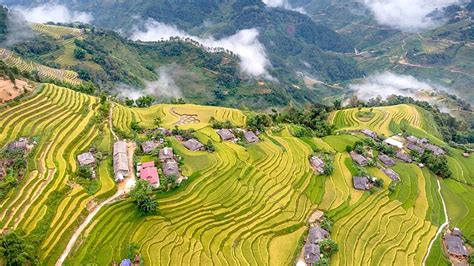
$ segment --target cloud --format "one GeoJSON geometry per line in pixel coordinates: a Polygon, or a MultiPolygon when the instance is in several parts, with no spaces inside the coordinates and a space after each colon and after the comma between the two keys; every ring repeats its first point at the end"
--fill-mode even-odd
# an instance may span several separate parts
{"type": "Polygon", "coordinates": [[[172,25],[169,25],[150,19],[146,23],[144,31],[136,30],[131,36],[131,40],[152,41],[166,40],[171,37],[178,36],[184,38],[192,38],[206,47],[213,48],[224,48],[231,51],[239,56],[241,69],[245,73],[252,76],[261,76],[269,78],[270,77],[267,71],[271,64],[267,57],[264,45],[258,41],[259,32],[255,28],[242,30],[231,36],[217,40],[212,37],[200,38],[202,37],[192,36],[172,25]]]}
{"type": "Polygon", "coordinates": [[[427,16],[432,12],[443,8],[452,4],[460,3],[462,0],[361,0],[373,13],[378,23],[408,32],[415,32],[436,26],[439,22],[427,16]]]}
{"type": "Polygon", "coordinates": [[[140,89],[136,88],[123,84],[118,86],[115,90],[116,93],[118,93],[119,97],[123,98],[127,97],[131,99],[136,99],[142,96],[151,95],[159,99],[162,98],[182,98],[183,96],[181,89],[177,85],[175,81],[176,75],[174,74],[182,71],[178,65],[173,64],[171,65],[159,67],[156,71],[158,75],[158,80],[154,81],[145,81],[145,89],[140,89]]]}
{"type": "Polygon", "coordinates": [[[71,11],[66,6],[58,4],[50,3],[30,8],[19,6],[15,6],[11,8],[21,13],[27,21],[37,23],[54,22],[61,23],[80,22],[87,23],[92,22],[93,18],[91,14],[83,12],[71,11]]]}
{"type": "Polygon", "coordinates": [[[31,28],[28,22],[24,20],[23,15],[15,11],[8,12],[7,27],[8,30],[5,41],[1,44],[4,46],[11,46],[16,44],[34,39],[38,35],[31,28]]]}
{"type": "Polygon", "coordinates": [[[362,100],[367,101],[372,98],[379,96],[385,99],[392,95],[398,95],[415,98],[414,99],[427,101],[435,105],[442,105],[436,99],[435,95],[439,95],[439,92],[448,91],[445,87],[426,81],[421,81],[412,76],[395,74],[391,72],[384,72],[384,73],[372,75],[365,79],[361,82],[356,84],[352,84],[348,87],[362,100]]]}
{"type": "Polygon", "coordinates": [[[294,11],[304,14],[306,14],[305,10],[303,8],[299,7],[294,7],[287,1],[289,0],[263,0],[264,4],[270,7],[279,7],[294,11]]]}

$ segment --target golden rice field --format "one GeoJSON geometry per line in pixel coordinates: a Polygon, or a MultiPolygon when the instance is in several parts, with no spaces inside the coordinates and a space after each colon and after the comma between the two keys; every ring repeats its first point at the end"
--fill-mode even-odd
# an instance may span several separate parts
{"type": "MultiPolygon", "coordinates": [[[[313,210],[322,209],[335,222],[331,236],[339,245],[339,251],[331,259],[333,265],[420,265],[437,228],[443,221],[440,198],[436,190],[436,177],[426,169],[421,170],[416,165],[398,163],[393,169],[401,175],[401,181],[393,193],[388,190],[390,180],[377,168],[368,168],[370,174],[383,179],[386,186],[374,193],[355,191],[352,186],[353,165],[344,147],[361,138],[343,134],[320,138],[297,139],[286,129],[278,133],[268,132],[262,135],[262,141],[257,144],[242,146],[228,142],[222,142],[208,124],[209,119],[228,120],[237,125],[245,125],[246,117],[243,112],[234,109],[191,105],[157,105],[147,108],[130,108],[114,103],[112,123],[115,131],[129,132],[132,120],[144,127],[153,129],[155,118],[161,118],[164,127],[173,128],[184,115],[193,116],[197,122],[189,124],[180,124],[180,128],[194,128],[196,137],[203,142],[213,141],[216,149],[214,153],[188,151],[173,136],[169,140],[175,152],[184,158],[183,174],[190,177],[187,184],[170,193],[158,195],[159,211],[153,215],[145,216],[139,213],[131,199],[126,199],[104,207],[87,227],[66,260],[65,265],[106,265],[127,257],[129,243],[137,243],[145,265],[289,265],[294,263],[296,248],[306,229],[306,219],[313,210]],[[329,177],[315,176],[307,158],[314,147],[329,152],[334,159],[334,173],[329,177]]],[[[109,150],[112,142],[107,123],[100,126],[93,119],[99,101],[95,98],[47,84],[42,91],[14,105],[0,108],[0,144],[4,145],[20,136],[31,135],[40,136],[40,140],[33,153],[28,175],[6,200],[0,202],[0,226],[23,229],[32,236],[40,236],[40,256],[45,265],[54,264],[80,221],[87,215],[89,202],[100,201],[115,190],[109,160],[103,161],[98,168],[101,187],[92,194],[70,180],[76,168],[75,156],[93,143],[102,150],[109,150]]],[[[373,108],[376,114],[371,121],[359,121],[351,109],[337,112],[331,117],[340,128],[355,128],[369,127],[380,133],[390,134],[390,123],[405,121],[416,128],[426,128],[424,115],[408,104],[394,107],[373,108]]],[[[471,203],[466,203],[455,213],[454,202],[469,199],[467,188],[443,182],[443,191],[449,199],[448,206],[453,213],[453,223],[459,224],[468,234],[471,227],[462,213],[470,213],[471,203]]],[[[470,181],[468,162],[453,155],[450,165],[456,168],[456,179],[470,181]]],[[[433,251],[440,255],[440,248],[433,251]]]]}
{"type": "Polygon", "coordinates": [[[43,78],[55,80],[71,84],[72,85],[77,85],[83,82],[79,78],[77,73],[73,71],[53,68],[39,64],[29,61],[29,62],[24,60],[16,55],[12,52],[4,48],[0,48],[0,60],[4,61],[8,65],[12,67],[17,67],[20,71],[31,72],[37,71],[39,76],[43,78]]]}
{"type": "Polygon", "coordinates": [[[48,35],[56,39],[57,39],[70,36],[73,37],[78,37],[82,35],[83,33],[80,29],[68,27],[59,26],[55,25],[50,25],[38,23],[34,23],[30,26],[34,31],[48,35]]]}

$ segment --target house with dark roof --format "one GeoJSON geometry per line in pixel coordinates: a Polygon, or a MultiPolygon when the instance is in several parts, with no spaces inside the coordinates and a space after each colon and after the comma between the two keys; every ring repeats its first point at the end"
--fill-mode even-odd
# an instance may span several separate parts
{"type": "Polygon", "coordinates": [[[150,153],[158,147],[158,143],[157,143],[154,141],[146,141],[142,143],[141,148],[142,146],[142,151],[147,154],[150,153]]]}
{"type": "Polygon", "coordinates": [[[378,137],[377,133],[375,133],[375,132],[368,129],[365,129],[361,130],[361,132],[362,133],[367,136],[373,139],[377,139],[378,137]]]}
{"type": "Polygon", "coordinates": [[[162,134],[162,135],[166,136],[170,136],[172,135],[172,131],[168,129],[162,128],[157,128],[156,130],[162,134]]]}
{"type": "Polygon", "coordinates": [[[391,179],[395,181],[399,181],[400,179],[399,175],[393,170],[391,169],[382,169],[383,172],[391,179]]]}
{"type": "Polygon", "coordinates": [[[414,151],[415,151],[420,154],[423,154],[425,150],[425,149],[421,147],[410,143],[411,144],[409,144],[406,146],[409,150],[414,151]]]}
{"type": "Polygon", "coordinates": [[[174,160],[174,156],[173,149],[170,147],[166,147],[162,149],[160,149],[159,154],[159,158],[161,162],[165,162],[170,160],[174,160]]]}
{"type": "Polygon", "coordinates": [[[184,142],[183,144],[188,150],[193,151],[199,151],[204,149],[204,145],[197,140],[193,138],[184,142]]]}
{"type": "Polygon", "coordinates": [[[381,162],[387,166],[391,166],[395,165],[395,161],[387,155],[385,154],[380,153],[378,156],[378,158],[381,162]]]}
{"type": "Polygon", "coordinates": [[[355,189],[362,190],[369,190],[372,186],[370,182],[368,177],[364,176],[362,177],[354,176],[353,179],[353,185],[355,189]]]}
{"type": "Polygon", "coordinates": [[[441,148],[435,145],[427,143],[423,147],[427,150],[431,151],[434,155],[438,156],[446,154],[445,153],[445,151],[441,148]]]}
{"type": "Polygon", "coordinates": [[[306,265],[315,265],[320,259],[321,254],[320,251],[320,246],[316,244],[312,243],[306,243],[304,246],[304,259],[306,263],[306,265]]]}
{"type": "Polygon", "coordinates": [[[466,258],[469,255],[467,250],[461,237],[456,235],[453,235],[449,233],[447,233],[443,236],[444,244],[449,255],[452,256],[462,259],[466,258]]]}
{"type": "Polygon", "coordinates": [[[329,236],[329,233],[324,229],[318,226],[313,226],[309,231],[307,241],[315,244],[320,242],[326,238],[330,237],[329,236]]]}
{"type": "Polygon", "coordinates": [[[350,154],[351,157],[353,161],[355,161],[358,165],[362,166],[366,166],[369,162],[368,159],[354,151],[353,150],[350,154]]]}
{"type": "Polygon", "coordinates": [[[113,150],[113,160],[114,172],[116,181],[121,181],[125,178],[124,177],[129,175],[129,169],[127,153],[127,145],[125,141],[118,141],[114,143],[113,150]]]}
{"type": "Polygon", "coordinates": [[[247,131],[244,133],[244,137],[247,143],[255,143],[259,142],[259,139],[257,135],[252,131],[247,131]]]}
{"type": "Polygon", "coordinates": [[[410,155],[406,153],[404,153],[401,151],[397,151],[396,155],[396,159],[397,157],[398,159],[404,161],[402,162],[411,163],[412,161],[412,159],[410,155]]]}
{"type": "Polygon", "coordinates": [[[77,155],[77,159],[78,161],[80,166],[88,166],[92,167],[96,165],[96,161],[92,153],[91,152],[88,152],[77,155]]]}
{"type": "Polygon", "coordinates": [[[169,161],[167,161],[167,162],[163,164],[163,174],[166,176],[174,176],[178,177],[180,176],[179,167],[177,162],[173,160],[169,161]]]}
{"type": "Polygon", "coordinates": [[[322,174],[324,173],[324,169],[325,165],[323,161],[319,157],[315,156],[313,156],[310,158],[310,162],[315,171],[316,171],[320,174],[322,174]]]}
{"type": "Polygon", "coordinates": [[[221,129],[217,130],[217,133],[223,141],[235,140],[235,135],[233,133],[230,129],[221,129]]]}

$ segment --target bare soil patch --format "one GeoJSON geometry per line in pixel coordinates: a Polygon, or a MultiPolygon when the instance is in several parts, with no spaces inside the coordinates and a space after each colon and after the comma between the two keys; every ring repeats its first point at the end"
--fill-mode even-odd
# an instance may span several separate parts
{"type": "Polygon", "coordinates": [[[18,78],[14,83],[8,79],[2,78],[0,76],[0,104],[10,101],[23,94],[29,92],[33,90],[33,86],[27,82],[22,80],[18,80],[18,78]]]}

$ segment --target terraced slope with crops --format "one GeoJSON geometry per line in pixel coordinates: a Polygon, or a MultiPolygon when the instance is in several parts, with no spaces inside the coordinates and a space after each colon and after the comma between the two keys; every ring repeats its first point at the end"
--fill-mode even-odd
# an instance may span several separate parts
{"type": "Polygon", "coordinates": [[[77,168],[76,155],[80,152],[87,150],[94,143],[103,145],[109,151],[110,143],[110,134],[106,127],[94,121],[99,103],[96,98],[52,85],[45,85],[41,92],[36,94],[14,106],[4,106],[0,111],[0,147],[20,137],[37,138],[38,142],[29,156],[29,163],[26,177],[20,183],[16,190],[4,200],[0,202],[0,228],[12,228],[21,229],[38,240],[41,260],[46,264],[54,264],[56,258],[62,251],[78,222],[87,212],[87,206],[115,192],[115,185],[109,171],[108,161],[101,162],[98,167],[98,176],[97,187],[93,190],[87,190],[81,186],[72,182],[72,177],[77,168]]]}
{"type": "Polygon", "coordinates": [[[53,68],[32,62],[33,61],[26,61],[21,58],[13,53],[13,52],[3,48],[0,48],[0,60],[4,61],[8,66],[17,68],[21,71],[30,73],[37,72],[40,77],[42,78],[54,80],[71,84],[72,85],[79,85],[82,81],[78,76],[76,72],[70,70],[66,70],[53,68]]]}

